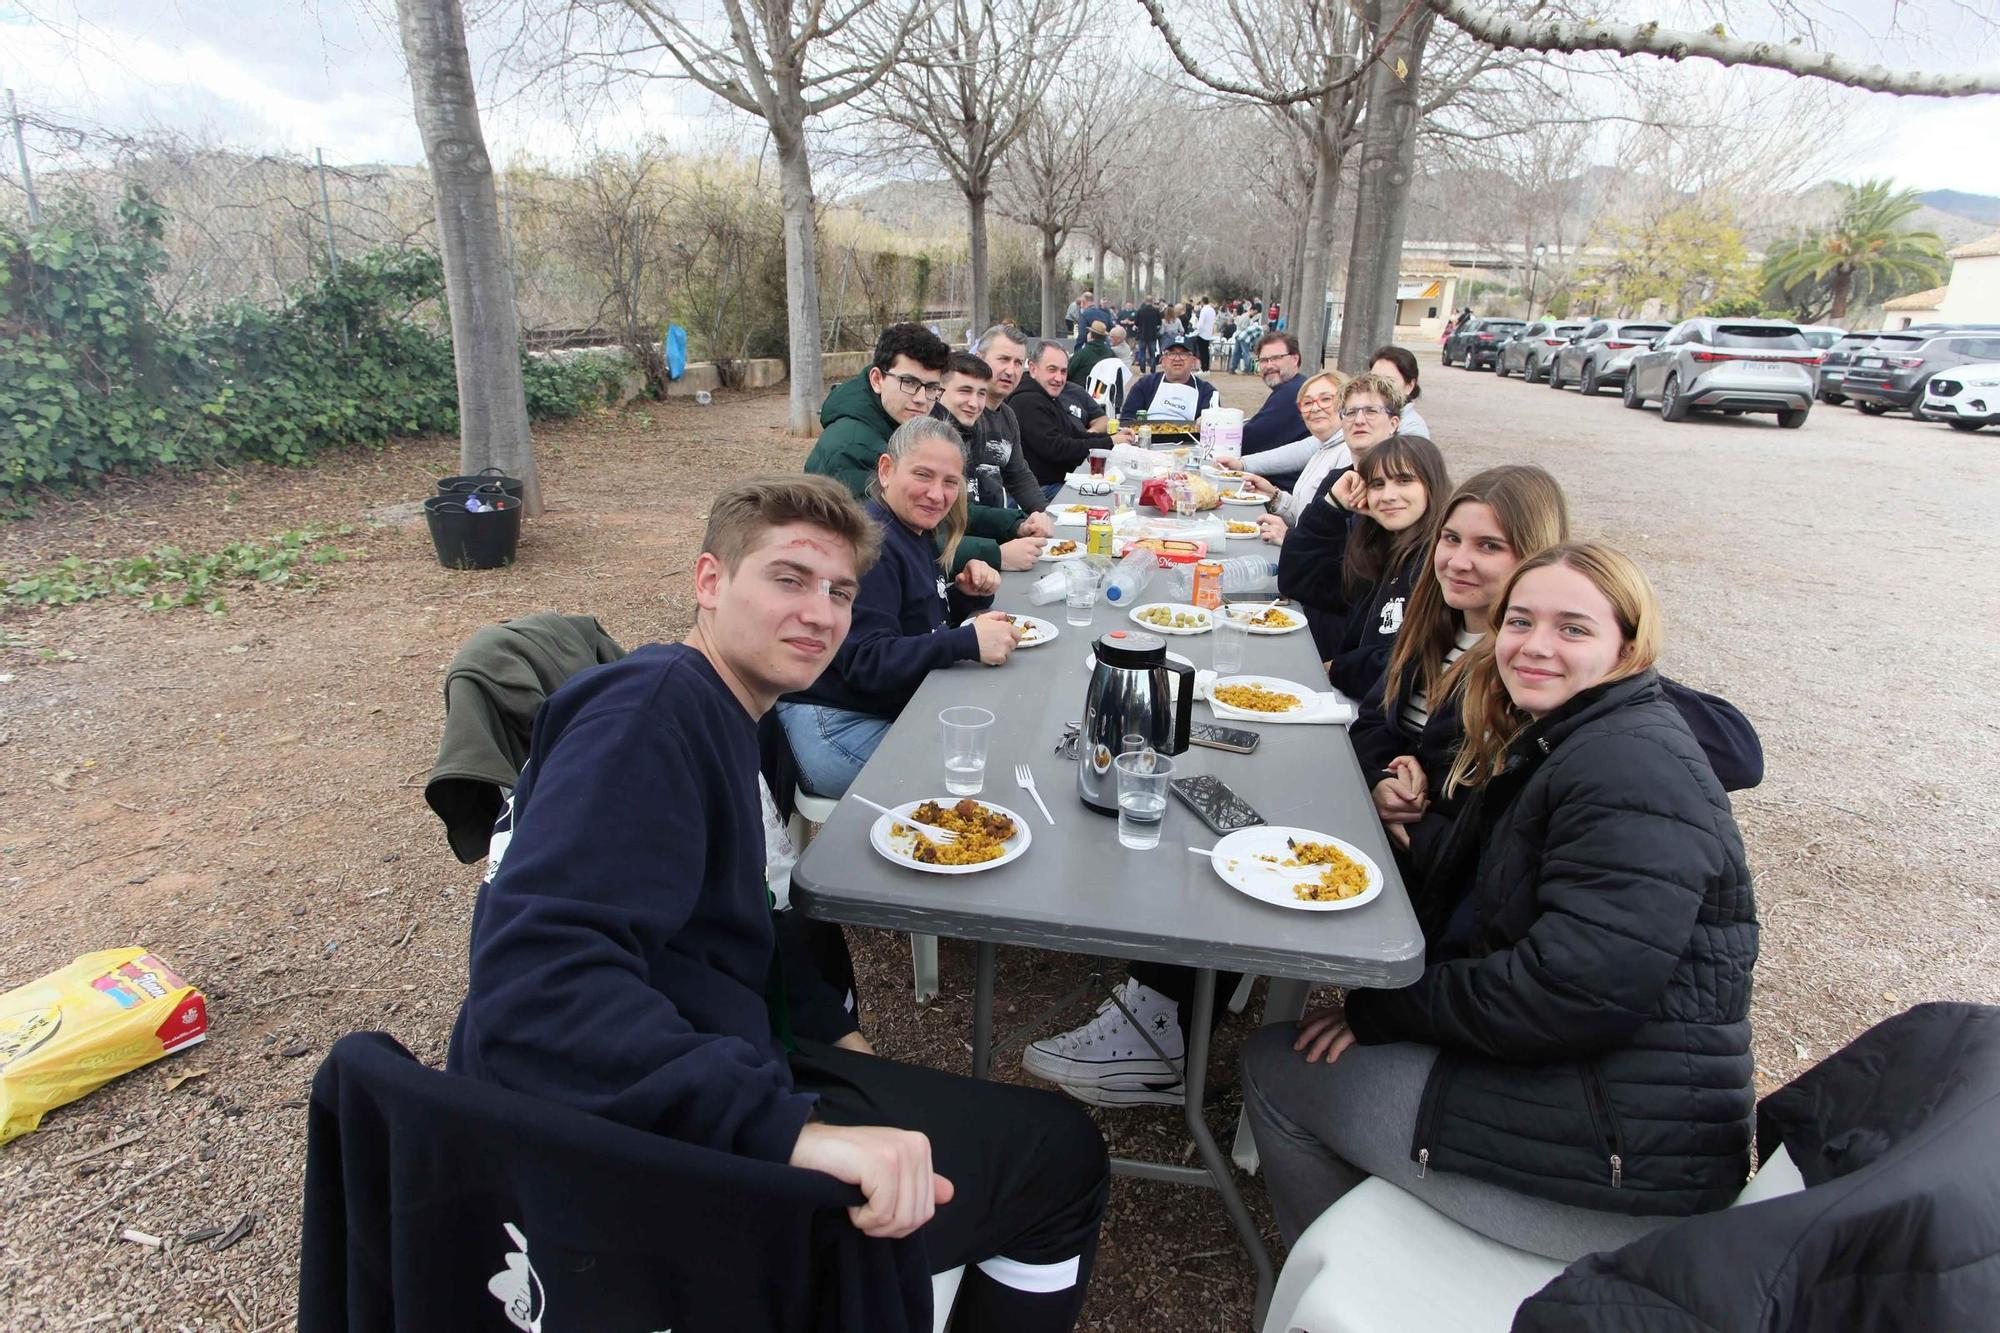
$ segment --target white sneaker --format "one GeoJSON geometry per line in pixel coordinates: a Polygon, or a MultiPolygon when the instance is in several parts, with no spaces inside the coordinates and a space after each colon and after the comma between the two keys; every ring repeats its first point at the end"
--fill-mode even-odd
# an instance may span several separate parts
{"type": "Polygon", "coordinates": [[[1183,1100],[1179,1087],[1185,1060],[1184,1038],[1174,1001],[1128,977],[1118,996],[1170,1059],[1164,1062],[1115,1001],[1105,1000],[1092,1020],[1074,1030],[1032,1043],[1023,1054],[1024,1071],[1061,1086],[1091,1104],[1120,1105],[1136,1101],[1177,1104],[1183,1100]],[[1145,1093],[1149,1096],[1109,1098],[1087,1094],[1145,1093]]]}

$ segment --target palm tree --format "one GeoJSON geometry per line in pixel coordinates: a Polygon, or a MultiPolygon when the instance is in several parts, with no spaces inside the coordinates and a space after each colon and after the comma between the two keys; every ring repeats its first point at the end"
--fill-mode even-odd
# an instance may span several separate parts
{"type": "Polygon", "coordinates": [[[1944,271],[1943,243],[1934,232],[1903,230],[1902,223],[1922,205],[1915,190],[1892,191],[1891,181],[1876,180],[1857,185],[1840,185],[1845,196],[1840,214],[1831,228],[1780,247],[1766,260],[1766,280],[1791,290],[1808,283],[1829,283],[1832,320],[1843,320],[1858,277],[1872,290],[1908,282],[1936,283],[1944,271]]]}

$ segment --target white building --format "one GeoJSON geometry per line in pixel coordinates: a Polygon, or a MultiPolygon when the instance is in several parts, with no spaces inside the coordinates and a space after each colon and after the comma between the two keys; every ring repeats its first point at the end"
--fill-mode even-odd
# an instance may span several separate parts
{"type": "Polygon", "coordinates": [[[1953,264],[1947,285],[1887,301],[1883,307],[1889,322],[1898,328],[1925,322],[1966,323],[2000,323],[2000,231],[1992,235],[1946,252],[1953,264]]]}

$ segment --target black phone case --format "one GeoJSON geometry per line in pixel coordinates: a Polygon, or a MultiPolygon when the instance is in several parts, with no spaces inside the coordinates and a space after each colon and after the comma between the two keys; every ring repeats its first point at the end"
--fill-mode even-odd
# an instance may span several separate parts
{"type": "Polygon", "coordinates": [[[1212,775],[1198,775],[1170,781],[1170,790],[1214,832],[1220,835],[1267,823],[1262,816],[1224,782],[1212,775]],[[1224,822],[1220,816],[1225,805],[1248,815],[1247,819],[1237,822],[1224,822]]]}

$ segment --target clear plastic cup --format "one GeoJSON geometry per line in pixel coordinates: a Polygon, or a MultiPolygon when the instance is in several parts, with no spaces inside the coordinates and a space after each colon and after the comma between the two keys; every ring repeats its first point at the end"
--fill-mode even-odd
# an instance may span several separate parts
{"type": "Polygon", "coordinates": [[[1237,674],[1242,669],[1249,633],[1247,625],[1230,613],[1226,606],[1214,618],[1214,628],[1211,635],[1213,650],[1213,668],[1219,677],[1237,674]]]}
{"type": "Polygon", "coordinates": [[[971,796],[981,793],[994,716],[992,712],[984,708],[961,706],[944,709],[940,714],[946,791],[955,796],[971,796]]]}
{"type": "Polygon", "coordinates": [[[1118,806],[1118,837],[1122,846],[1133,850],[1148,850],[1158,847],[1168,795],[1168,784],[1174,773],[1174,760],[1148,748],[1114,758],[1118,806]]]}
{"type": "Polygon", "coordinates": [[[1066,595],[1067,623],[1072,626],[1089,626],[1092,622],[1098,594],[1098,582],[1096,573],[1086,561],[1070,561],[1064,568],[1068,583],[1066,595]]]}
{"type": "Polygon", "coordinates": [[[1148,737],[1142,734],[1135,733],[1122,736],[1118,754],[1140,753],[1149,747],[1151,743],[1148,737]]]}

